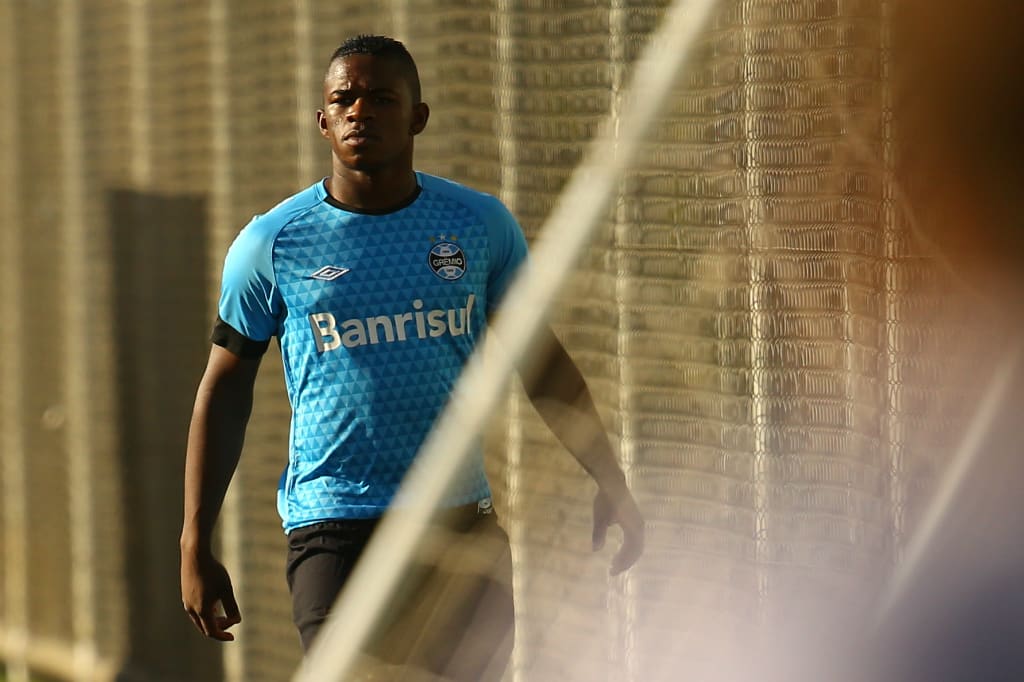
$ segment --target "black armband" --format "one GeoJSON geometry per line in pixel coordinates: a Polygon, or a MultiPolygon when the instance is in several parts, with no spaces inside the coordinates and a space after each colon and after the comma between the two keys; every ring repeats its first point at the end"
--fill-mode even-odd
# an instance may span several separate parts
{"type": "Polygon", "coordinates": [[[246,337],[224,321],[218,316],[211,335],[211,342],[240,357],[253,358],[262,356],[268,349],[270,340],[258,341],[246,337]]]}

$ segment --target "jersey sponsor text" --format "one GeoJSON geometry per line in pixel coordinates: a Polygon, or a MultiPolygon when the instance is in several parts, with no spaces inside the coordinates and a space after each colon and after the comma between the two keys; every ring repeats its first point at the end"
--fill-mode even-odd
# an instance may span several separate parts
{"type": "Polygon", "coordinates": [[[338,323],[331,312],[313,313],[307,316],[319,353],[335,350],[340,347],[351,348],[382,343],[404,342],[410,338],[424,339],[441,337],[445,335],[460,336],[468,332],[476,295],[469,294],[465,307],[460,308],[423,310],[423,301],[419,299],[412,300],[412,311],[389,315],[383,315],[348,319],[338,323]]]}

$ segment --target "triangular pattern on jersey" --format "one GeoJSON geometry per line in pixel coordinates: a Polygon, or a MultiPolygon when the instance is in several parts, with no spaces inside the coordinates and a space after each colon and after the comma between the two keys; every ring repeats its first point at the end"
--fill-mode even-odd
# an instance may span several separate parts
{"type": "MultiPolygon", "coordinates": [[[[422,192],[409,206],[385,215],[361,214],[332,205],[321,181],[252,221],[240,234],[226,261],[220,317],[244,334],[258,336],[263,329],[279,337],[289,396],[293,409],[288,466],[281,479],[278,505],[286,531],[326,519],[378,517],[385,511],[428,432],[448,400],[464,364],[483,335],[487,313],[493,309],[525,256],[525,241],[518,226],[498,200],[440,178],[417,173],[422,192]],[[429,253],[439,241],[455,244],[465,258],[465,273],[456,279],[447,279],[432,268],[429,253]],[[329,280],[310,277],[324,266],[348,269],[344,276],[329,280]]],[[[446,502],[454,506],[479,500],[490,495],[479,450],[446,502]]]]}

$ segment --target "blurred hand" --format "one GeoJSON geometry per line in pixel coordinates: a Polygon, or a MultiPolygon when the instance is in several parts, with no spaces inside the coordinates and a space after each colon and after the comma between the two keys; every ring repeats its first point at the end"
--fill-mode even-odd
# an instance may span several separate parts
{"type": "Polygon", "coordinates": [[[239,609],[234,597],[230,578],[226,569],[212,554],[191,554],[183,551],[181,565],[181,592],[184,609],[198,629],[206,636],[221,641],[233,641],[235,636],[226,630],[241,621],[239,609]]]}
{"type": "Polygon", "coordinates": [[[616,524],[621,527],[623,534],[622,544],[611,563],[610,574],[616,575],[630,568],[641,556],[644,546],[644,521],[634,499],[624,485],[615,497],[600,488],[594,499],[593,508],[594,525],[593,530],[593,550],[597,551],[604,547],[608,528],[616,524]]]}

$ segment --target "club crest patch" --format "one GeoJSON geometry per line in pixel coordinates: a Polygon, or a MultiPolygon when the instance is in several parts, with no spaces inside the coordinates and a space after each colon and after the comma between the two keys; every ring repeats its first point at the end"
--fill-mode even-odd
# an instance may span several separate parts
{"type": "Polygon", "coordinates": [[[428,256],[428,263],[433,272],[442,279],[449,281],[459,280],[466,273],[466,257],[462,248],[452,241],[438,241],[431,246],[428,256]]]}

